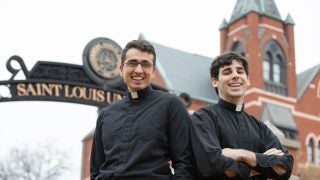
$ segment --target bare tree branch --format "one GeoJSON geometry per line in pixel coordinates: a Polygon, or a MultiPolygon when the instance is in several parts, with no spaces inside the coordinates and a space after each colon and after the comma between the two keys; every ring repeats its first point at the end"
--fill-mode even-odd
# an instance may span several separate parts
{"type": "Polygon", "coordinates": [[[59,150],[51,143],[42,145],[38,145],[37,148],[32,151],[28,148],[26,146],[21,148],[15,147],[11,148],[9,155],[3,160],[0,159],[0,180],[13,180],[11,179],[19,180],[56,180],[64,174],[71,170],[69,160],[66,151],[59,150]]]}

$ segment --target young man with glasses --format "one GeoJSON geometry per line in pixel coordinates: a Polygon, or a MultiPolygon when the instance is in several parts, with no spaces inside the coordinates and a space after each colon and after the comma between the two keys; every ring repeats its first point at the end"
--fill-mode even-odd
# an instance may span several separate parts
{"type": "Polygon", "coordinates": [[[148,41],[142,40],[133,40],[127,44],[122,53],[121,58],[120,73],[128,90],[128,95],[122,100],[103,109],[99,115],[96,126],[92,148],[91,157],[91,179],[100,180],[114,180],[118,179],[135,180],[169,180],[174,179],[187,180],[192,179],[192,163],[188,129],[190,121],[189,116],[184,106],[177,96],[168,93],[155,90],[151,88],[150,84],[156,70],[156,54],[154,48],[148,41]],[[171,159],[174,170],[174,176],[171,172],[168,162],[171,159]]]}
{"type": "Polygon", "coordinates": [[[286,149],[282,146],[277,138],[265,124],[244,111],[244,98],[245,92],[250,84],[248,73],[248,65],[245,58],[235,53],[232,52],[221,55],[215,58],[210,67],[211,82],[219,97],[218,103],[198,110],[191,116],[191,142],[199,175],[198,180],[212,180],[237,179],[256,180],[279,179],[289,179],[293,166],[293,158],[286,149]]]}

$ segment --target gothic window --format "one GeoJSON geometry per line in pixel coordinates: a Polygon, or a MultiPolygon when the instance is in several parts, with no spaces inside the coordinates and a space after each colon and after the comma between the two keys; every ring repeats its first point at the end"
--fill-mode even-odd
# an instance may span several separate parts
{"type": "Polygon", "coordinates": [[[309,163],[314,163],[314,142],[313,138],[310,138],[308,143],[307,150],[307,159],[309,163]]]}
{"type": "Polygon", "coordinates": [[[242,44],[238,41],[234,43],[232,47],[232,51],[233,51],[239,54],[240,55],[244,56],[245,57],[244,49],[243,48],[242,44]]]}
{"type": "Polygon", "coordinates": [[[263,62],[263,76],[265,81],[270,81],[271,78],[270,77],[271,72],[269,71],[271,71],[270,67],[270,63],[269,59],[271,59],[271,56],[269,52],[267,52],[266,55],[266,57],[264,61],[263,62]]]}
{"type": "Polygon", "coordinates": [[[264,51],[263,68],[263,76],[265,84],[265,88],[267,91],[283,95],[287,95],[287,78],[286,73],[287,71],[286,62],[282,49],[278,44],[276,41],[270,41],[267,45],[264,51]]]}
{"type": "Polygon", "coordinates": [[[273,64],[273,81],[276,83],[283,83],[281,79],[281,71],[280,67],[281,65],[281,61],[282,61],[280,56],[277,56],[273,64]]]}

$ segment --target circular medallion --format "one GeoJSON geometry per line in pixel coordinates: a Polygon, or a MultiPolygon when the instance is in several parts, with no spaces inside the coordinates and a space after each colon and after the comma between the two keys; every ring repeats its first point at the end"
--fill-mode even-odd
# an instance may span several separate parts
{"type": "Polygon", "coordinates": [[[89,66],[91,72],[94,72],[94,74],[90,73],[89,75],[94,79],[92,80],[98,81],[98,83],[102,83],[102,81],[107,82],[114,79],[119,78],[119,69],[121,62],[121,54],[122,50],[120,46],[112,40],[107,38],[100,38],[102,37],[94,39],[93,40],[89,42],[85,49],[83,55],[83,59],[86,70],[89,66]]]}

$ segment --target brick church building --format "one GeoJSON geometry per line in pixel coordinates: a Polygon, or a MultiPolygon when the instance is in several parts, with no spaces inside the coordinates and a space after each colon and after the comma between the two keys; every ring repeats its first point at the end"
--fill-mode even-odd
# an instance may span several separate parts
{"type": "MultiPolygon", "coordinates": [[[[294,19],[289,15],[283,20],[280,15],[274,0],[237,0],[233,12],[229,21],[223,20],[220,29],[220,52],[235,51],[247,57],[250,71],[249,76],[251,84],[246,93],[245,102],[245,110],[265,123],[277,136],[281,142],[293,155],[295,160],[292,179],[316,179],[320,177],[320,64],[313,67],[299,74],[296,74],[294,34],[294,19]]],[[[172,93],[178,94],[185,92],[193,99],[188,111],[191,113],[201,107],[217,102],[218,98],[211,84],[209,69],[212,58],[177,50],[151,41],[157,51],[157,73],[152,83],[161,87],[172,93]]],[[[91,146],[94,130],[83,138],[83,150],[81,179],[89,179],[89,166],[91,146]]],[[[145,38],[141,34],[139,38],[145,38]]]]}

